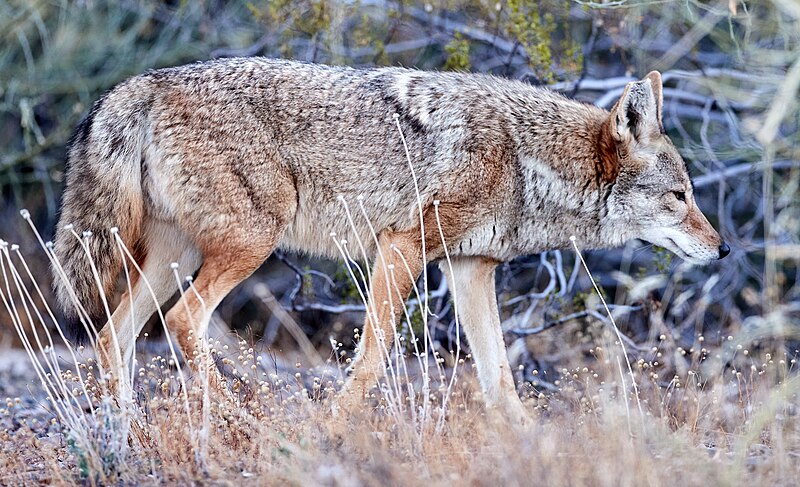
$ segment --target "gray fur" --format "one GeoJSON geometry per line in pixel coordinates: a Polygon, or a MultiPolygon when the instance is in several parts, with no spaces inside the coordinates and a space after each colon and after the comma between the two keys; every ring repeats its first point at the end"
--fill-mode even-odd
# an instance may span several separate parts
{"type": "MultiPolygon", "coordinates": [[[[108,229],[117,226],[123,239],[142,259],[172,243],[193,247],[185,260],[206,270],[211,305],[257,267],[276,246],[328,257],[340,257],[331,235],[364,245],[369,258],[377,252],[368,222],[381,238],[402,237],[405,248],[413,251],[419,230],[418,202],[410,169],[395,121],[396,115],[408,144],[424,212],[429,261],[444,257],[434,216],[438,212],[450,255],[469,270],[471,257],[493,262],[570,245],[570,235],[584,248],[615,247],[632,238],[645,238],[697,263],[719,258],[720,238],[695,205],[685,164],[663,131],[661,122],[662,88],[658,72],[630,85],[611,112],[524,83],[486,75],[425,72],[399,68],[361,70],[258,58],[220,60],[148,72],[120,84],[99,101],[78,131],[71,147],[63,212],[56,238],[56,252],[79,299],[90,313],[102,312],[97,286],[78,242],[62,229],[67,223],[94,233],[88,240],[105,292],[110,292],[122,266],[108,229]],[[352,232],[341,198],[350,206],[357,230],[352,232]],[[360,215],[358,199],[362,197],[368,221],[360,215]]],[[[64,308],[72,309],[64,281],[55,278],[64,308]]]]}

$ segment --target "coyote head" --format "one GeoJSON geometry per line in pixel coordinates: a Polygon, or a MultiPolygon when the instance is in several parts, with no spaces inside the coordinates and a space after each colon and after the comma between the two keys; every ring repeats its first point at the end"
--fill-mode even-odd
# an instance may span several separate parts
{"type": "Polygon", "coordinates": [[[663,101],[661,75],[657,72],[651,72],[641,81],[629,83],[611,112],[607,128],[616,149],[619,170],[618,177],[608,201],[608,216],[620,226],[620,233],[630,237],[642,239],[666,248],[690,263],[702,264],[725,257],[731,251],[697,206],[686,164],[664,131],[661,114],[663,101]]]}

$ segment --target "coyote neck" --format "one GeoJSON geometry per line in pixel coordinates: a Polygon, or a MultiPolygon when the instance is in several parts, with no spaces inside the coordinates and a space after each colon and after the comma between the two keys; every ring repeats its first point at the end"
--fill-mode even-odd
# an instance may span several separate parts
{"type": "Polygon", "coordinates": [[[524,182],[519,223],[518,253],[522,254],[535,253],[548,249],[570,247],[569,237],[574,235],[579,245],[585,248],[609,247],[621,242],[621,236],[613,234],[607,222],[607,202],[619,172],[616,151],[609,127],[609,114],[605,110],[564,100],[559,106],[551,107],[547,113],[540,113],[520,123],[518,159],[524,182]]]}

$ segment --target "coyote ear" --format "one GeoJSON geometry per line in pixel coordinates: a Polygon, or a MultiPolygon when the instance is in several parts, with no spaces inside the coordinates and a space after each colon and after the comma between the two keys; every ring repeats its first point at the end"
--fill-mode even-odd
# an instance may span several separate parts
{"type": "Polygon", "coordinates": [[[663,102],[662,83],[660,72],[653,71],[640,81],[628,83],[620,99],[612,109],[612,125],[615,129],[614,138],[618,141],[624,141],[632,138],[638,141],[642,141],[653,134],[664,133],[661,115],[663,102]]]}

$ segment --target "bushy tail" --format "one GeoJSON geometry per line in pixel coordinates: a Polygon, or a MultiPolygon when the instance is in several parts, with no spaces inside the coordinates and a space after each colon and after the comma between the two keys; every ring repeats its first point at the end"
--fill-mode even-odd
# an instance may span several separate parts
{"type": "Polygon", "coordinates": [[[142,175],[143,153],[147,137],[146,115],[129,104],[112,103],[107,98],[98,101],[79,126],[70,144],[67,163],[66,184],[58,227],[55,234],[54,251],[57,261],[53,266],[54,281],[57,298],[67,318],[67,334],[77,341],[84,341],[88,331],[82,322],[90,321],[98,331],[106,322],[108,318],[103,299],[104,294],[109,301],[122,268],[122,257],[111,229],[116,227],[126,246],[133,249],[140,237],[143,215],[142,175]]]}

